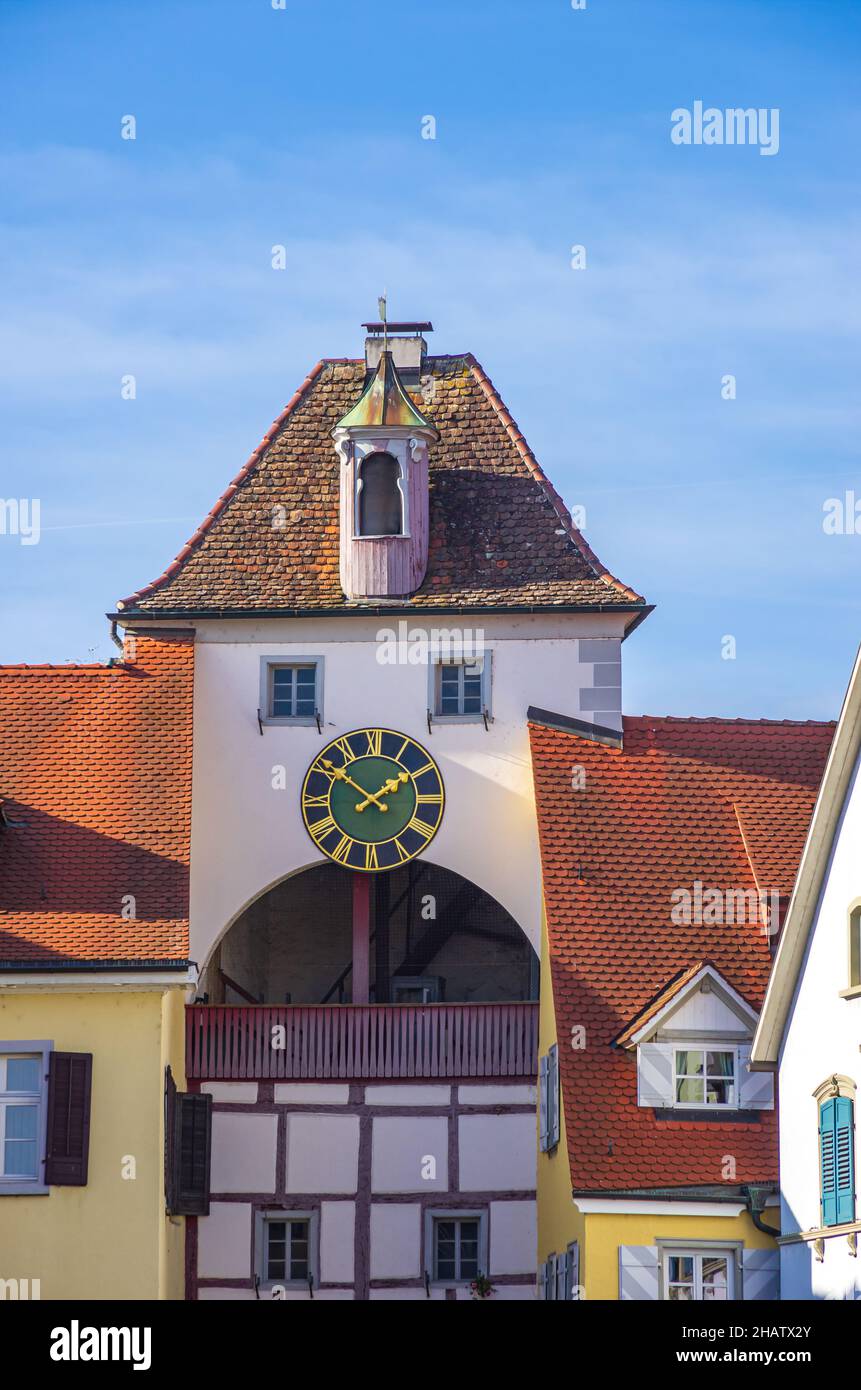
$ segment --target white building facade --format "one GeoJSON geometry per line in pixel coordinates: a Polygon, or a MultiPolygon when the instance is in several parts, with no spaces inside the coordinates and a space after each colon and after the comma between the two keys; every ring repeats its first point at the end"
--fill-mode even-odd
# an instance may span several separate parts
{"type": "Polygon", "coordinates": [[[861,1269],[858,1258],[859,1216],[856,1175],[858,1170],[857,1093],[861,1078],[861,787],[859,783],[859,743],[861,736],[861,667],[856,665],[829,757],[754,1045],[753,1065],[778,1069],[780,1102],[781,1260],[781,1298],[852,1300],[861,1298],[861,1269]]]}

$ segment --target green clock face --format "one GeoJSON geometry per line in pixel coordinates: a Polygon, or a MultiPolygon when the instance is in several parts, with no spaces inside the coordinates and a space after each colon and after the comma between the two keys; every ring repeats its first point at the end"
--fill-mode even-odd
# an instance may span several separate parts
{"type": "Polygon", "coordinates": [[[381,872],[395,868],[422,853],[439,828],[444,808],[444,789],[440,771],[426,750],[409,737],[392,730],[373,728],[349,732],[327,745],[309,767],[302,787],[301,805],[304,824],[315,844],[326,856],[346,867],[366,872],[381,872]]]}

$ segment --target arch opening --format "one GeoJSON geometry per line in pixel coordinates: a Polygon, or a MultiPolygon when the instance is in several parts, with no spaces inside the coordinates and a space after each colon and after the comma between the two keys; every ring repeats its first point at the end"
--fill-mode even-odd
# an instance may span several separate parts
{"type": "Polygon", "coordinates": [[[398,536],[403,534],[403,496],[400,485],[401,473],[399,462],[390,454],[378,452],[370,455],[362,461],[359,474],[358,495],[358,534],[363,537],[398,536]]]}
{"type": "MultiPolygon", "coordinates": [[[[460,874],[418,859],[371,880],[370,965],[370,999],[371,1003],[520,1002],[538,998],[538,959],[528,939],[513,917],[490,895],[460,874]]],[[[247,907],[220,940],[201,977],[200,992],[209,1003],[255,1003],[309,1005],[352,1003],[353,875],[328,862],[311,867],[276,884],[247,907]]]]}

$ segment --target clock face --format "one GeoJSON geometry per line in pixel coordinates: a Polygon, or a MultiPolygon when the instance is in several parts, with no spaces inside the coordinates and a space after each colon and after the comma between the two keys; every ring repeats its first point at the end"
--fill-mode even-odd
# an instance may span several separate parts
{"type": "Polygon", "coordinates": [[[326,745],[308,769],[300,795],[304,825],[320,851],[345,867],[367,872],[380,872],[398,867],[423,852],[439,828],[444,808],[444,789],[440,771],[428,753],[412,739],[396,731],[374,728],[350,732],[326,745]]]}

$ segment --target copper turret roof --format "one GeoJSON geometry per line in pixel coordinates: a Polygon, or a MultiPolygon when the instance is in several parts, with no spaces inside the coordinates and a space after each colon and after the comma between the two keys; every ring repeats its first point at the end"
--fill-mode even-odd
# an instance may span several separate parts
{"type": "Polygon", "coordinates": [[[364,428],[390,426],[423,431],[438,439],[438,431],[421,413],[413,403],[402,383],[390,351],[383,350],[376,372],[370,379],[358,401],[337,424],[337,429],[364,428]]]}

